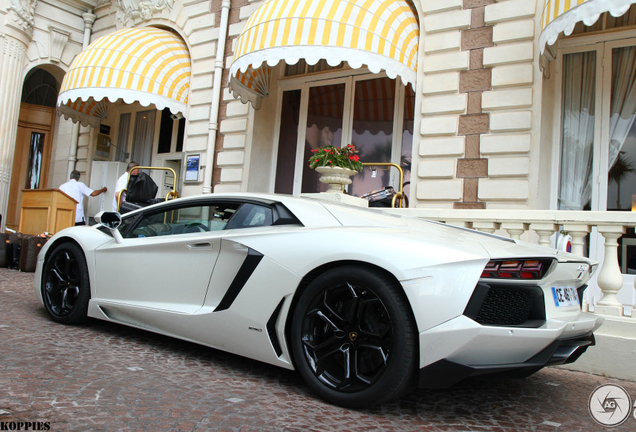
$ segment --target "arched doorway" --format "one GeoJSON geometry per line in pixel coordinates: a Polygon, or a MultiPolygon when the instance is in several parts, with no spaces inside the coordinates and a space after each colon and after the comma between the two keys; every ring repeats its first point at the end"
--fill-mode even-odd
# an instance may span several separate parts
{"type": "Polygon", "coordinates": [[[54,122],[55,122],[55,107],[59,86],[55,78],[48,72],[39,68],[34,68],[27,76],[23,87],[20,112],[11,179],[10,191],[5,225],[11,229],[17,230],[19,223],[22,189],[43,189],[48,187],[47,182],[54,122]]]}

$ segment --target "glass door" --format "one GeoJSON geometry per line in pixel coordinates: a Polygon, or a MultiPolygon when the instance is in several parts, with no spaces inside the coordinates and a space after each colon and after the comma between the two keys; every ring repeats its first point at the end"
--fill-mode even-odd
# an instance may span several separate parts
{"type": "MultiPolygon", "coordinates": [[[[632,38],[593,44],[573,45],[562,50],[561,133],[561,142],[558,208],[564,210],[621,211],[632,211],[632,195],[636,195],[636,128],[634,120],[636,116],[636,39],[632,38]]],[[[636,241],[631,239],[636,235],[627,233],[619,250],[619,259],[623,273],[636,272],[636,241]]],[[[602,261],[604,252],[604,238],[594,230],[589,237],[589,257],[602,261]]]]}
{"type": "MultiPolygon", "coordinates": [[[[619,41],[606,42],[604,48],[603,107],[602,142],[607,159],[604,166],[607,167],[602,178],[606,192],[604,199],[605,209],[612,211],[636,211],[636,48],[636,39],[627,39],[619,41]]],[[[626,234],[619,240],[618,258],[622,274],[636,274],[636,235],[633,229],[628,229],[626,234]]]]}
{"type": "MultiPolygon", "coordinates": [[[[284,86],[281,105],[274,191],[278,193],[313,193],[326,191],[328,187],[320,182],[316,171],[307,166],[312,150],[328,145],[340,146],[352,144],[359,150],[362,162],[393,162],[404,166],[409,173],[413,131],[414,92],[395,80],[376,75],[362,74],[340,78],[308,81],[294,86],[284,86]]],[[[357,196],[388,185],[397,186],[398,179],[397,172],[386,170],[372,170],[366,167],[363,172],[353,177],[353,182],[348,188],[348,193],[357,196]]]]}
{"type": "Polygon", "coordinates": [[[343,143],[343,125],[345,106],[345,99],[346,87],[345,83],[339,83],[308,87],[309,97],[307,108],[307,120],[305,124],[305,138],[303,148],[303,163],[301,193],[310,193],[324,192],[329,188],[326,184],[319,182],[319,174],[308,166],[307,162],[311,156],[312,150],[329,145],[341,147],[343,143]]]}
{"type": "Polygon", "coordinates": [[[18,229],[20,216],[22,189],[43,189],[49,187],[56,187],[60,185],[49,185],[48,173],[51,148],[52,124],[55,118],[55,109],[53,108],[22,103],[21,108],[20,121],[18,125],[11,175],[11,184],[9,194],[7,211],[5,225],[14,230],[18,229]]]}

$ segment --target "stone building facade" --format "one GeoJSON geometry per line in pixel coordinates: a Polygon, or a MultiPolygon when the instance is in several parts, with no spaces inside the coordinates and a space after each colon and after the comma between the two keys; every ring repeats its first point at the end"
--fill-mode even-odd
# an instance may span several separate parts
{"type": "MultiPolygon", "coordinates": [[[[237,47],[249,21],[261,21],[265,0],[1,0],[0,17],[0,212],[9,226],[15,226],[19,192],[23,187],[55,188],[65,181],[73,168],[81,171],[86,182],[93,179],[95,162],[125,162],[140,154],[153,166],[171,166],[177,170],[177,187],[181,195],[240,191],[297,193],[317,191],[312,179],[307,176],[303,151],[323,143],[367,145],[369,162],[392,161],[408,169],[410,206],[463,209],[559,209],[564,188],[564,116],[569,75],[566,63],[579,52],[596,52],[595,112],[589,161],[577,169],[592,172],[594,181],[585,183],[591,198],[581,198],[580,208],[603,210],[614,208],[606,154],[611,138],[611,73],[601,77],[611,50],[636,45],[636,15],[631,1],[487,0],[338,0],[332,4],[356,4],[362,9],[375,2],[391,9],[398,4],[416,20],[417,42],[413,81],[408,83],[409,68],[390,77],[381,56],[362,64],[318,62],[314,65],[302,58],[269,65],[266,93],[255,103],[228,85],[237,47]],[[57,114],[56,103],[47,102],[47,93],[60,92],[64,78],[81,52],[98,39],[128,28],[159,28],[184,42],[191,62],[186,108],[158,110],[143,98],[128,100],[113,92],[96,127],[82,125],[57,114]],[[328,110],[323,95],[337,91],[340,108],[328,110]],[[188,179],[186,161],[192,156],[199,158],[196,175],[188,179]],[[391,105],[380,114],[379,91],[391,105]],[[362,113],[362,106],[374,106],[379,113],[362,113]],[[25,149],[34,145],[40,162],[25,149]],[[40,181],[29,184],[36,173],[40,181]]],[[[368,171],[355,194],[397,181],[395,175],[368,171]]],[[[317,6],[307,6],[302,12],[310,16],[317,6]]]]}

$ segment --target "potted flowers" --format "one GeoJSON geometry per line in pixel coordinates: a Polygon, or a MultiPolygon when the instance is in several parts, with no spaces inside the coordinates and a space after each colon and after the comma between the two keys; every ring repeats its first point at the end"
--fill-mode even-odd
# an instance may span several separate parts
{"type": "Polygon", "coordinates": [[[312,154],[309,160],[309,167],[314,169],[322,175],[319,180],[323,183],[329,184],[330,189],[326,192],[335,193],[342,193],[344,186],[349,184],[353,181],[349,178],[362,170],[362,164],[358,155],[358,150],[350,144],[344,147],[335,147],[331,145],[312,150],[312,154]]]}

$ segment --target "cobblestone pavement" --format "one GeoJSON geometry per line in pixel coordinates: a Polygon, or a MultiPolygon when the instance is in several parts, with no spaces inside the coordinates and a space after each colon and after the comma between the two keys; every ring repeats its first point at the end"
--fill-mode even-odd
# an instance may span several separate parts
{"type": "Polygon", "coordinates": [[[595,424],[588,412],[588,399],[592,391],[601,384],[614,383],[620,385],[636,399],[636,383],[549,367],[524,380],[470,382],[445,390],[419,391],[399,401],[359,411],[335,407],[316,399],[295,373],[212,349],[134,329],[99,321],[80,327],[59,325],[48,319],[45,311],[34,298],[32,286],[33,274],[0,268],[0,430],[18,422],[48,422],[51,431],[284,431],[325,431],[330,430],[375,431],[632,431],[636,430],[636,419],[632,416],[620,427],[606,429],[595,424]]]}

